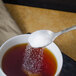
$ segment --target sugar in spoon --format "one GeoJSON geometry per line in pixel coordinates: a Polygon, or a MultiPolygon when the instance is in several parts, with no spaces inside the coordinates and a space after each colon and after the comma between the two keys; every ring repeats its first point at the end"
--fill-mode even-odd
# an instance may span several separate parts
{"type": "Polygon", "coordinates": [[[28,39],[29,44],[33,47],[36,48],[43,47],[48,45],[52,43],[56,38],[57,37],[62,34],[72,30],[75,30],[76,29],[76,25],[74,26],[73,26],[64,30],[63,30],[59,32],[53,32],[49,30],[39,30],[32,33],[31,34],[28,39]]]}

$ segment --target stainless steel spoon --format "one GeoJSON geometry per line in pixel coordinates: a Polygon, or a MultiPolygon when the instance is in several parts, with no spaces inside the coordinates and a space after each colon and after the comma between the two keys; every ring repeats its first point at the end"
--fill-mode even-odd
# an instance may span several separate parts
{"type": "Polygon", "coordinates": [[[39,30],[34,32],[29,36],[28,41],[31,46],[35,48],[43,47],[48,45],[54,41],[56,37],[57,37],[62,34],[72,30],[75,30],[76,29],[76,25],[74,26],[73,26],[64,30],[60,31],[61,32],[56,32],[56,33],[49,30],[39,30]]]}

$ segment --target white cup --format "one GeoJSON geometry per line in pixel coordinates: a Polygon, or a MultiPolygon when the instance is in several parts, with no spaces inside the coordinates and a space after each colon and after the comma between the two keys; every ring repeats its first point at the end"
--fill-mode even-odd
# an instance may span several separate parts
{"type": "MultiPolygon", "coordinates": [[[[2,67],[2,59],[6,51],[13,46],[17,45],[18,44],[24,43],[28,43],[28,38],[30,34],[22,34],[24,35],[19,35],[12,38],[11,38],[4,43],[0,48],[0,76],[8,76],[3,72],[2,67]]],[[[50,50],[54,55],[56,57],[57,63],[57,70],[55,74],[55,76],[59,76],[60,73],[62,68],[63,62],[63,58],[61,53],[59,49],[55,43],[52,43],[49,45],[45,47],[50,50]]]]}

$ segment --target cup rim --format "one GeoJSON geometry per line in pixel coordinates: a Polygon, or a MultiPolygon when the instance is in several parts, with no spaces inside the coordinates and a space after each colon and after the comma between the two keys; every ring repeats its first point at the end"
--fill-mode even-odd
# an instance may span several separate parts
{"type": "MultiPolygon", "coordinates": [[[[7,43],[13,39],[15,39],[17,37],[26,35],[27,36],[31,35],[29,34],[21,34],[23,35],[18,35],[11,38],[6,41],[1,45],[0,49],[0,51],[2,47],[3,49],[3,46],[7,44],[7,43]]],[[[62,63],[61,66],[60,70],[57,72],[57,69],[55,75],[56,76],[58,76],[62,68],[63,64],[63,57],[61,52],[58,46],[53,42],[52,43],[53,45],[58,48],[58,49],[61,54],[62,63]]],[[[5,75],[5,76],[7,75],[3,72],[5,75]]],[[[44,47],[47,48],[47,47],[48,46],[44,47]]],[[[1,67],[0,68],[3,69],[1,67]]],[[[51,51],[51,50],[50,49],[50,51],[51,51]]],[[[55,55],[55,57],[56,57],[56,56],[55,55]]],[[[56,60],[57,60],[57,59],[56,58],[56,60]]],[[[2,70],[2,71],[3,71],[4,70],[2,70]]]]}

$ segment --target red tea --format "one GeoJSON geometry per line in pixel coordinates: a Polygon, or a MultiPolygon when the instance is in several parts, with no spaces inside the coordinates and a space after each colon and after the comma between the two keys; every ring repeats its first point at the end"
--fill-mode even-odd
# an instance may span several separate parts
{"type": "Polygon", "coordinates": [[[26,60],[25,61],[27,60],[28,63],[28,64],[31,63],[29,66],[28,65],[26,66],[25,64],[25,67],[33,66],[32,65],[31,61],[28,60],[30,59],[27,59],[26,58],[28,57],[23,58],[25,57],[23,56],[27,54],[26,53],[27,50],[25,50],[27,46],[27,44],[20,44],[15,46],[14,46],[7,50],[7,51],[3,57],[2,62],[2,68],[6,75],[9,76],[54,76],[56,72],[57,68],[57,63],[56,59],[52,53],[47,49],[45,48],[43,49],[43,53],[39,56],[39,58],[37,58],[37,57],[32,55],[37,54],[35,55],[39,54],[41,53],[39,53],[42,48],[38,48],[36,49],[32,48],[30,49],[34,51],[33,52],[30,57],[31,57],[32,60],[33,58],[32,62],[34,63],[34,60],[35,58],[38,62],[35,62],[36,63],[35,66],[36,66],[35,69],[36,69],[36,67],[41,69],[39,71],[38,69],[36,73],[36,70],[32,70],[35,68],[28,69],[26,68],[25,70],[22,66],[24,62],[23,63],[23,59],[24,59],[26,60]],[[42,59],[43,60],[41,61],[40,62],[39,64],[39,61],[38,59],[40,59],[41,60],[41,58],[40,57],[41,55],[42,59]],[[31,73],[32,74],[27,74],[27,71],[30,71],[31,73]],[[41,62],[41,65],[39,68],[38,64],[39,66],[40,64],[41,62]]]}

